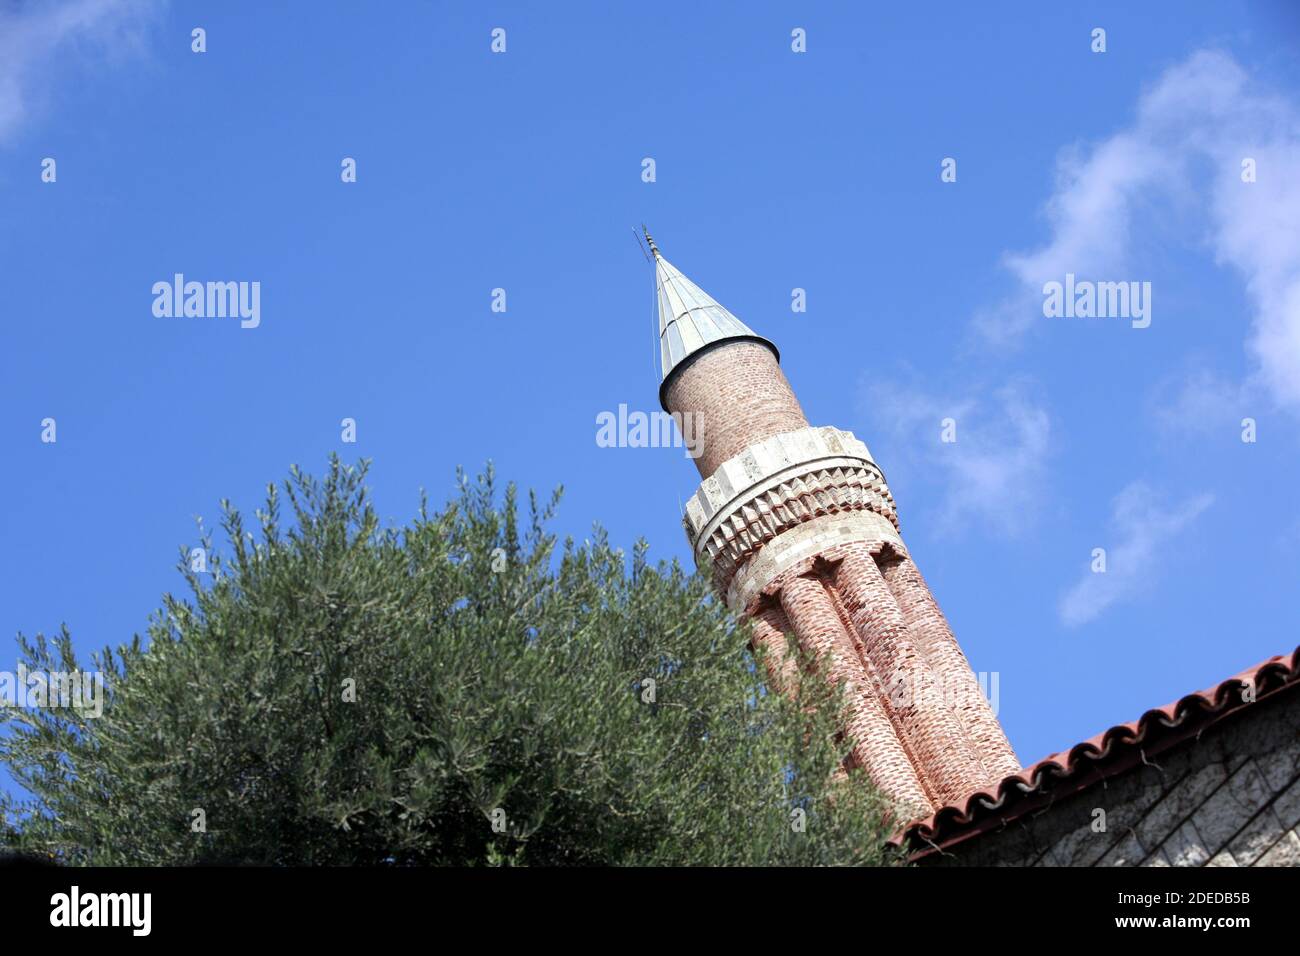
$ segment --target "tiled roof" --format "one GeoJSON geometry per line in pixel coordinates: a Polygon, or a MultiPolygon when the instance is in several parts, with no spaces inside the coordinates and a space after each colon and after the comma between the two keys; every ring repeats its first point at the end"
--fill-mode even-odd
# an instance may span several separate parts
{"type": "Polygon", "coordinates": [[[893,842],[910,848],[914,860],[993,830],[1022,815],[1142,763],[1148,757],[1201,732],[1208,726],[1250,705],[1241,692],[1251,686],[1257,701],[1300,685],[1300,646],[1289,657],[1275,656],[1215,685],[1143,714],[1138,720],[1115,726],[1065,751],[1051,755],[1014,775],[1004,778],[993,791],[976,791],[958,803],[944,806],[930,817],[911,823],[893,842]]]}

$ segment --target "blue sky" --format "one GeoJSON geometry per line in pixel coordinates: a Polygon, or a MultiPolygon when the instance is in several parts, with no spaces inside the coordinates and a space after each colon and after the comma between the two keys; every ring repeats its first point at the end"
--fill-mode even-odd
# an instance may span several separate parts
{"type": "Polygon", "coordinates": [[[178,546],[195,542],[195,515],[214,527],[223,496],[250,511],[293,462],[319,473],[330,453],[373,458],[372,485],[382,513],[399,523],[415,514],[420,487],[443,501],[459,464],[476,470],[487,460],[524,487],[567,487],[558,528],[581,538],[597,520],[623,545],[646,536],[656,556],[689,560],[678,512],[699,478],[680,450],[597,447],[595,417],[604,410],[658,408],[653,275],[629,232],[644,221],[674,264],[782,351],[783,365],[813,424],[847,427],[870,445],[897,497],[904,537],[976,670],[998,672],[1000,716],[1022,761],[1032,761],[1295,645],[1300,541],[1300,56],[1300,18],[1282,3],[978,5],[600,4],[237,4],[86,1],[0,4],[0,577],[0,625],[11,635],[70,627],[82,651],[130,639],[166,590],[179,590],[178,546]],[[261,323],[153,316],[151,287],[179,272],[193,279],[261,282],[261,323]],[[1151,321],[1043,317],[1041,283],[1069,273],[1096,280],[1151,282],[1151,321]],[[342,158],[356,158],[358,182],[340,182],[342,158]],[[357,443],[341,442],[342,418],[357,420],[357,443]],[[1107,573],[1089,571],[1094,548],[1106,548],[1107,573]],[[806,289],[807,312],[791,312],[791,289],[806,289]],[[41,442],[43,418],[57,420],[57,443],[41,442]],[[191,52],[192,28],[206,29],[207,52],[191,52]],[[807,53],[791,51],[792,29],[806,29],[807,53]],[[491,311],[492,289],[506,289],[507,312],[491,311]],[[41,182],[43,158],[56,159],[57,181],[41,182]],[[940,441],[943,418],[956,421],[957,442],[940,441]],[[957,181],[941,182],[940,163],[957,160],[957,181]],[[1241,181],[1241,159],[1256,160],[1256,182],[1241,181]],[[1106,29],[1106,52],[1091,52],[1093,28],[1106,29]],[[496,27],[506,29],[506,53],[489,50],[496,27]],[[1257,441],[1241,441],[1245,417],[1256,420],[1257,441]]]}

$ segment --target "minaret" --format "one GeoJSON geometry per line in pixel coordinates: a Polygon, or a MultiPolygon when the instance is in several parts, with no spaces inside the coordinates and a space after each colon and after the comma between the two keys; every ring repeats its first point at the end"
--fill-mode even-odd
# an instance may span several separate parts
{"type": "Polygon", "coordinates": [[[665,260],[647,232],[656,272],[662,369],[661,403],[667,412],[687,417],[696,437],[695,460],[703,481],[687,503],[683,522],[697,562],[712,560],[716,587],[733,611],[751,619],[755,644],[769,650],[770,680],[779,690],[796,676],[796,662],[786,654],[788,633],[825,668],[828,680],[848,687],[844,726],[856,742],[850,758],[888,795],[913,812],[925,814],[1020,771],[1020,766],[964,655],[901,538],[893,498],[868,448],[851,433],[831,426],[811,427],[779,364],[777,347],[741,322],[665,260]]]}

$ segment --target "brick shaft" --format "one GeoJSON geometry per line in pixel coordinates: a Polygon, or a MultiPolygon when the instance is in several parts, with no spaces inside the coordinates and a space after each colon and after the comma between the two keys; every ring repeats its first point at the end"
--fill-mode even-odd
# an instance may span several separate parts
{"type": "Polygon", "coordinates": [[[669,411],[694,415],[696,434],[702,438],[703,452],[695,461],[702,477],[708,477],[725,461],[752,445],[772,435],[809,427],[803,411],[774,355],[765,345],[740,340],[701,353],[676,372],[665,393],[665,403],[669,411]]]}

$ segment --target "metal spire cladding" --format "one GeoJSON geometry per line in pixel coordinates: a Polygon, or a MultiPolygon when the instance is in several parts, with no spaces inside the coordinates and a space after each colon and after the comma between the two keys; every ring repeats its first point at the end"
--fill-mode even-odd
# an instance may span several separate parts
{"type": "MultiPolygon", "coordinates": [[[[748,340],[765,345],[779,358],[779,352],[774,344],[754,332],[729,311],[701,289],[663,257],[647,231],[645,235],[654,259],[656,274],[662,377],[665,387],[672,373],[693,356],[723,341],[748,340]]],[[[661,386],[661,401],[665,391],[661,386]]]]}

